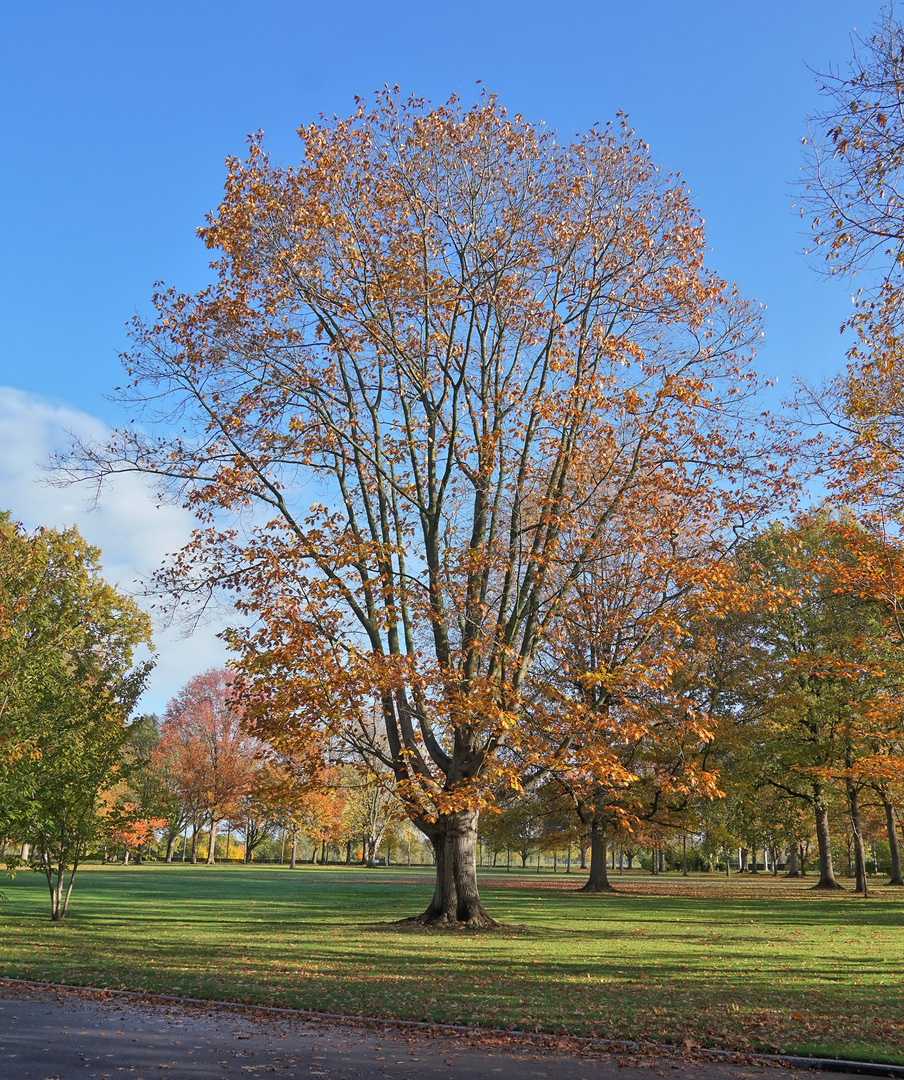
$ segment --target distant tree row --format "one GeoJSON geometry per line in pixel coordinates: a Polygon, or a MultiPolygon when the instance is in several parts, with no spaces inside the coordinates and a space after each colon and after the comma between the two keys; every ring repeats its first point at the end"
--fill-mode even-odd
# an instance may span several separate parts
{"type": "Polygon", "coordinates": [[[298,776],[293,757],[280,755],[256,737],[242,721],[242,711],[233,694],[232,675],[225,669],[212,669],[192,678],[170,703],[161,721],[146,716],[146,754],[134,795],[146,821],[166,822],[147,838],[162,840],[164,861],[172,862],[181,836],[181,859],[197,863],[206,829],[205,861],[212,865],[217,859],[217,834],[222,825],[226,830],[225,854],[228,858],[231,836],[241,837],[243,862],[251,862],[260,845],[280,837],[283,854],[287,843],[290,865],[295,866],[301,837],[310,844],[312,862],[330,845],[344,846],[348,857],[372,865],[387,831],[398,838],[400,819],[404,817],[387,776],[372,770],[362,758],[335,762],[313,775],[298,776]]]}
{"type": "MultiPolygon", "coordinates": [[[[858,891],[867,893],[868,848],[878,842],[886,846],[890,884],[901,885],[900,816],[904,792],[901,686],[904,681],[904,645],[894,604],[865,588],[878,560],[895,579],[902,554],[851,514],[824,511],[771,527],[738,547],[732,566],[746,603],[731,613],[701,614],[671,646],[668,680],[651,690],[646,681],[629,686],[618,666],[622,642],[595,651],[591,635],[571,641],[571,664],[555,688],[593,701],[600,685],[610,694],[591,751],[610,762],[609,777],[553,762],[528,786],[500,798],[481,823],[481,861],[497,866],[499,852],[516,853],[524,866],[532,853],[563,854],[569,870],[574,847],[590,892],[612,888],[607,871],[642,860],[654,873],[675,862],[675,843],[681,843],[683,868],[731,868],[756,870],[758,863],[797,877],[810,857],[818,866],[817,888],[837,888],[831,834],[848,840],[858,891]],[[697,726],[675,721],[676,701],[698,717],[697,726]]],[[[2,830],[9,863],[27,863],[47,875],[54,919],[64,917],[75,869],[86,856],[216,862],[218,829],[223,857],[231,857],[234,835],[247,863],[261,845],[279,843],[280,856],[295,866],[302,838],[313,862],[334,852],[371,866],[394,846],[423,861],[422,847],[396,794],[375,709],[362,717],[354,747],[326,762],[298,742],[273,747],[245,719],[231,672],[216,668],[193,677],[170,703],[163,717],[128,718],[150,666],[133,664],[134,647],[149,640],[147,621],[130,602],[102,583],[96,555],[73,531],[26,534],[6,518],[2,520],[3,568],[2,830]]],[[[583,596],[588,613],[602,599],[588,588],[583,596]]]]}

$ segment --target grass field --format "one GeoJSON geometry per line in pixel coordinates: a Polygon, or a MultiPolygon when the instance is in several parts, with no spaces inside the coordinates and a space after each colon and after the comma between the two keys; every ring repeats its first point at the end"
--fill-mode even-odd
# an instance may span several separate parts
{"type": "Polygon", "coordinates": [[[14,977],[366,1015],[671,1042],[734,1049],[904,1062],[904,890],[878,887],[867,902],[845,894],[819,894],[781,879],[624,875],[618,895],[580,895],[580,875],[484,872],[481,891],[489,909],[507,928],[491,933],[409,930],[391,922],[424,909],[432,887],[428,869],[145,866],[124,868],[88,867],[79,872],[69,919],[63,926],[51,924],[44,880],[27,872],[1,885],[8,899],[0,904],[0,974],[14,977]]]}

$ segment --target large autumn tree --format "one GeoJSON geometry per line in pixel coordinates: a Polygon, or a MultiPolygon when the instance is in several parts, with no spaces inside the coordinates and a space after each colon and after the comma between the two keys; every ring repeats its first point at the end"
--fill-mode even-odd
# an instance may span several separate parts
{"type": "MultiPolygon", "coordinates": [[[[566,141],[507,112],[491,97],[467,109],[455,100],[436,108],[388,91],[350,117],[301,127],[301,162],[291,167],[271,161],[256,136],[245,160],[230,159],[223,201],[200,234],[215,254],[216,282],[194,296],[161,290],[152,321],[136,321],[123,400],[137,420],[105,446],[84,446],[69,464],[69,476],[99,478],[130,469],[158,476],[164,492],[192,507],[201,522],[190,543],[161,575],[161,583],[181,595],[231,589],[250,629],[232,631],[247,723],[287,754],[331,743],[358,746],[362,722],[377,703],[398,794],[436,853],[436,887],[423,920],[490,925],[478,895],[475,860],[478,812],[499,785],[517,786],[572,745],[571,713],[560,704],[529,724],[543,698],[533,683],[540,647],[555,638],[585,567],[642,500],[706,506],[713,545],[755,509],[758,449],[742,412],[752,381],[747,367],[758,315],[704,265],[704,226],[680,180],[665,175],[623,120],[566,141]]],[[[674,550],[682,551],[678,514],[674,550]]]]}

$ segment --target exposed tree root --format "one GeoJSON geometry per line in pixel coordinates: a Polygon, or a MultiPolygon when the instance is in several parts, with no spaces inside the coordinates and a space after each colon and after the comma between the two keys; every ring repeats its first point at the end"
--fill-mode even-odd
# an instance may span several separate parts
{"type": "Polygon", "coordinates": [[[485,912],[475,913],[465,920],[453,919],[443,915],[435,915],[429,911],[417,916],[396,921],[393,925],[403,928],[418,929],[463,930],[491,930],[506,929],[504,925],[495,920],[485,912]]]}
{"type": "Polygon", "coordinates": [[[827,891],[844,890],[844,886],[836,881],[820,881],[811,887],[814,890],[820,890],[827,891]]]}
{"type": "Polygon", "coordinates": [[[577,891],[588,893],[600,893],[604,892],[613,893],[618,893],[617,889],[609,883],[593,883],[589,881],[582,886],[577,891]]]}

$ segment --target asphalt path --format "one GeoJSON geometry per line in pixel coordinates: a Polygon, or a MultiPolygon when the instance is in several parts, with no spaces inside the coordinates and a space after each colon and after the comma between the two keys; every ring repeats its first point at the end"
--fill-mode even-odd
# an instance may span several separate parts
{"type": "Polygon", "coordinates": [[[636,1051],[614,1054],[563,1040],[542,1046],[520,1037],[475,1035],[438,1035],[428,1031],[355,1023],[330,1023],[213,1005],[173,1004],[94,992],[57,991],[0,983],[0,1080],[182,1080],[263,1077],[319,1077],[331,1080],[404,1080],[423,1077],[485,1077],[497,1080],[645,1080],[657,1076],[696,1080],[815,1080],[816,1072],[758,1065],[743,1060],[714,1062],[688,1052],[675,1055],[636,1051]]]}

